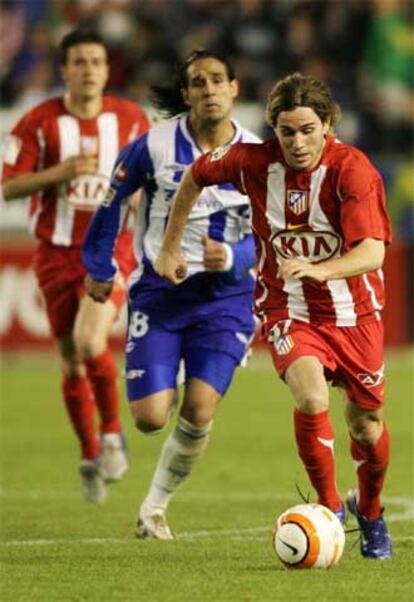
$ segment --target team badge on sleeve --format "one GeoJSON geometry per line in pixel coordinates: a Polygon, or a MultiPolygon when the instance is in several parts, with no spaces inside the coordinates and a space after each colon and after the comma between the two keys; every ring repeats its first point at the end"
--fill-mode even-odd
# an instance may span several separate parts
{"type": "Polygon", "coordinates": [[[230,145],[222,145],[224,146],[220,146],[213,150],[210,156],[210,160],[211,162],[216,161],[222,158],[230,149],[230,145]]]}
{"type": "Polygon", "coordinates": [[[107,207],[109,207],[111,204],[115,196],[116,192],[116,190],[112,188],[109,188],[106,193],[102,201],[102,206],[107,207]]]}
{"type": "Polygon", "coordinates": [[[124,183],[128,178],[128,170],[125,165],[121,162],[116,167],[114,172],[113,177],[117,182],[124,183]]]}
{"type": "Polygon", "coordinates": [[[288,190],[287,193],[287,203],[289,210],[293,212],[295,215],[299,215],[303,213],[308,210],[309,203],[308,202],[308,191],[288,190]]]}
{"type": "Polygon", "coordinates": [[[22,140],[14,135],[8,135],[5,140],[4,147],[4,163],[11,165],[15,165],[16,163],[22,147],[22,140]]]}
{"type": "Polygon", "coordinates": [[[102,202],[102,205],[105,207],[109,207],[112,202],[113,201],[116,194],[116,190],[113,188],[108,188],[102,202]]]}

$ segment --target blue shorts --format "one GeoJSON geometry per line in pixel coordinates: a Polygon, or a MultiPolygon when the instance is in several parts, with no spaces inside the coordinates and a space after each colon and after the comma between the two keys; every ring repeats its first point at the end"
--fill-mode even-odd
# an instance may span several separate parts
{"type": "Polygon", "coordinates": [[[222,395],[226,392],[236,367],[246,354],[250,339],[254,331],[254,323],[251,306],[252,296],[244,294],[231,297],[220,297],[203,301],[199,298],[194,299],[194,287],[186,292],[178,287],[174,289],[156,290],[135,289],[129,300],[128,340],[126,346],[126,370],[127,394],[129,401],[134,401],[159,391],[176,387],[176,377],[181,359],[184,359],[186,379],[196,377],[211,385],[222,395]]]}

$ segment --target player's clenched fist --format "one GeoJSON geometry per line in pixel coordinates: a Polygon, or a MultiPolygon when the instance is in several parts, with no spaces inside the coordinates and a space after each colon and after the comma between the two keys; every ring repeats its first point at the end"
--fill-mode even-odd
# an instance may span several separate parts
{"type": "Polygon", "coordinates": [[[96,173],[98,166],[98,161],[96,155],[90,155],[80,154],[68,158],[60,163],[57,167],[61,181],[67,181],[73,179],[81,175],[96,173]]]}
{"type": "Polygon", "coordinates": [[[88,294],[93,300],[100,303],[104,303],[109,297],[112,291],[113,285],[113,281],[97,281],[93,279],[89,274],[85,278],[85,287],[88,294]]]}
{"type": "Polygon", "coordinates": [[[154,265],[154,268],[157,274],[165,278],[174,284],[180,284],[185,278],[187,274],[187,263],[183,257],[178,253],[174,253],[161,251],[154,265]]]}
{"type": "Polygon", "coordinates": [[[289,278],[298,279],[308,278],[320,283],[327,281],[328,274],[323,262],[319,264],[313,264],[300,258],[294,258],[292,259],[284,260],[281,262],[277,272],[277,277],[285,279],[289,278]]]}

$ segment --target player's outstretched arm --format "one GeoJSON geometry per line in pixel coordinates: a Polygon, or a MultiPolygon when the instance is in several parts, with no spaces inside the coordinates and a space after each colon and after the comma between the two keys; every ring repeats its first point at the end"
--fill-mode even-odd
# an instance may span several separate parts
{"type": "Polygon", "coordinates": [[[185,279],[187,272],[187,265],[185,259],[181,256],[180,249],[180,244],[187,221],[189,215],[202,189],[196,183],[192,175],[191,166],[185,173],[174,197],[160,253],[154,265],[155,270],[160,276],[164,277],[173,283],[178,284],[185,279]]]}
{"type": "Polygon", "coordinates": [[[88,293],[95,301],[104,301],[109,294],[112,286],[111,282],[114,278],[118,267],[113,257],[116,240],[125,220],[125,215],[128,209],[128,199],[142,187],[142,174],[145,173],[139,161],[140,156],[145,154],[141,152],[147,138],[142,138],[122,149],[118,157],[111,177],[111,181],[105,197],[92,218],[85,236],[82,248],[82,259],[89,276],[88,293]]]}
{"type": "MultiPolygon", "coordinates": [[[[90,223],[83,242],[82,249],[82,259],[85,267],[91,279],[91,282],[106,283],[113,280],[117,270],[117,266],[113,259],[113,253],[116,241],[123,219],[121,209],[123,198],[123,193],[118,191],[113,197],[113,191],[110,187],[105,198],[95,213],[90,223]]],[[[101,301],[92,294],[92,287],[88,287],[88,293],[96,301],[101,301]]],[[[96,296],[100,296],[99,292],[96,296]]]]}

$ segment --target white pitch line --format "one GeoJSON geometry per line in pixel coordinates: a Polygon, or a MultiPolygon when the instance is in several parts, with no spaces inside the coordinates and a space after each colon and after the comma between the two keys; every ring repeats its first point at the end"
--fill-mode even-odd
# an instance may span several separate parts
{"type": "Polygon", "coordinates": [[[403,511],[391,513],[391,512],[386,514],[386,518],[387,522],[398,522],[408,520],[412,520],[414,517],[414,499],[410,498],[402,497],[388,497],[386,496],[382,498],[382,502],[386,505],[394,506],[394,505],[403,507],[403,511]]]}
{"type": "Polygon", "coordinates": [[[268,526],[264,527],[254,527],[250,528],[230,529],[206,530],[190,532],[183,532],[176,536],[180,539],[202,538],[220,536],[224,536],[228,537],[235,536],[239,536],[242,534],[250,534],[262,532],[267,532],[271,533],[272,528],[268,526]]]}
{"type": "MultiPolygon", "coordinates": [[[[236,541],[267,541],[271,536],[271,529],[268,527],[262,527],[234,530],[218,530],[209,532],[205,531],[181,533],[177,536],[177,540],[193,540],[211,537],[221,537],[225,536],[228,539],[236,541]],[[253,533],[266,533],[266,536],[254,537],[253,533]]],[[[82,538],[80,539],[49,539],[27,540],[12,540],[0,542],[0,545],[4,547],[17,547],[21,546],[25,547],[62,545],[77,544],[93,545],[98,544],[119,544],[138,545],[136,538],[82,538]]],[[[414,541],[414,535],[410,536],[393,537],[393,542],[414,541]]]]}
{"type": "MultiPolygon", "coordinates": [[[[241,540],[261,540],[265,537],[258,538],[253,536],[258,533],[271,533],[271,527],[265,526],[263,527],[257,527],[234,529],[205,530],[190,532],[184,532],[178,535],[176,539],[183,540],[189,540],[216,537],[226,537],[230,539],[241,540]]],[[[82,538],[80,539],[49,539],[27,540],[18,540],[0,541],[0,546],[6,547],[15,546],[36,546],[59,545],[67,545],[71,543],[92,544],[101,544],[116,543],[131,544],[135,543],[135,539],[121,538],[82,538]]],[[[399,512],[391,513],[387,515],[387,522],[391,523],[394,522],[409,521],[414,519],[414,501],[412,498],[400,497],[384,497],[384,503],[390,505],[402,506],[403,510],[399,512]]],[[[414,536],[393,537],[393,541],[412,541],[414,536]]]]}

